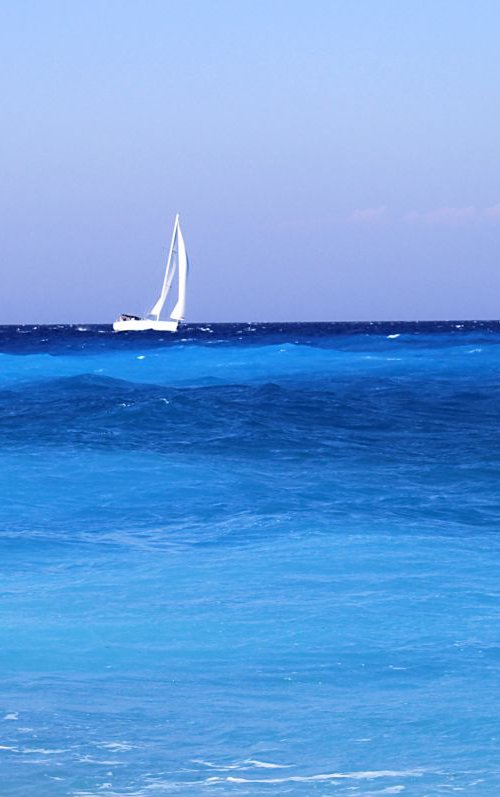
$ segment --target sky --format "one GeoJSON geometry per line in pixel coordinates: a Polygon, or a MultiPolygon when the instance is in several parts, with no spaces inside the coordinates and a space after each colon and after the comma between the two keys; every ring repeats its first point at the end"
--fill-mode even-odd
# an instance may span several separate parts
{"type": "Polygon", "coordinates": [[[500,4],[495,0],[191,0],[39,0],[0,1],[0,95],[2,99],[0,134],[0,323],[112,322],[120,312],[145,313],[159,293],[175,213],[179,211],[191,263],[187,321],[316,321],[500,318],[500,53],[498,43],[500,4]]]}

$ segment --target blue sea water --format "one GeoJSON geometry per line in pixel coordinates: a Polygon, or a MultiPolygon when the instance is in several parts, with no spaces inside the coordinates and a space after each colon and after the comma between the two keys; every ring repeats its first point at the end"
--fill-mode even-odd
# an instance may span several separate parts
{"type": "Polygon", "coordinates": [[[498,705],[500,701],[500,323],[457,322],[428,324],[185,325],[178,336],[113,334],[108,326],[0,328],[0,551],[0,797],[173,797],[177,795],[335,795],[347,797],[448,795],[455,792],[486,797],[500,794],[498,705]]]}

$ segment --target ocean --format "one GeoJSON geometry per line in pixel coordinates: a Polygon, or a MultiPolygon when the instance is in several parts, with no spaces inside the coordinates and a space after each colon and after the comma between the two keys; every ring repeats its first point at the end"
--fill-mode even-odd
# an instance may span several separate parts
{"type": "Polygon", "coordinates": [[[500,792],[498,705],[500,701],[500,323],[458,322],[444,323],[336,324],[185,324],[177,335],[113,334],[109,326],[0,327],[0,441],[1,445],[0,560],[0,797],[118,797],[300,795],[371,797],[376,795],[497,797],[500,792]]]}

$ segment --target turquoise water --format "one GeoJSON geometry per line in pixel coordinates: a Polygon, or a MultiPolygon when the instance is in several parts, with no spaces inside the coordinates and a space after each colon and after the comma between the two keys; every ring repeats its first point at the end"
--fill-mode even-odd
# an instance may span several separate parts
{"type": "Polygon", "coordinates": [[[447,324],[295,325],[216,325],[182,328],[180,336],[114,335],[108,327],[0,328],[0,437],[2,452],[0,519],[0,796],[159,797],[166,795],[409,795],[498,795],[500,788],[498,764],[500,517],[500,324],[455,322],[447,324]]]}

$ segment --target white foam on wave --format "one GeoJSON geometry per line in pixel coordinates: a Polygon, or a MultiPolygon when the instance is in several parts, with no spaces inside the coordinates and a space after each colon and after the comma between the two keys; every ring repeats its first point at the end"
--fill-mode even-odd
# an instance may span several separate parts
{"type": "Polygon", "coordinates": [[[278,784],[292,782],[313,782],[343,780],[371,780],[385,778],[419,777],[423,774],[423,770],[408,770],[404,771],[382,770],[377,771],[365,771],[346,773],[322,773],[314,775],[291,775],[286,777],[253,779],[249,778],[230,776],[223,778],[210,778],[210,782],[252,783],[273,784],[278,784]]]}
{"type": "Polygon", "coordinates": [[[393,333],[395,334],[391,334],[387,335],[387,339],[396,339],[400,337],[400,333],[393,333]]]}
{"type": "Polygon", "coordinates": [[[136,745],[134,745],[127,742],[122,742],[117,741],[113,742],[99,742],[95,745],[100,748],[104,748],[109,750],[120,751],[126,751],[139,747],[136,745]]]}
{"type": "Polygon", "coordinates": [[[108,760],[98,759],[90,755],[78,755],[77,760],[82,763],[95,764],[110,766],[115,766],[123,764],[123,762],[118,760],[108,760]]]}
{"type": "MultiPolygon", "coordinates": [[[[161,778],[147,779],[147,784],[134,791],[127,791],[127,797],[143,797],[154,792],[172,791],[175,787],[185,789],[194,786],[199,790],[203,786],[212,786],[223,783],[240,784],[256,784],[269,785],[296,782],[329,781],[351,778],[355,780],[371,780],[376,778],[404,776],[418,776],[422,774],[423,770],[410,770],[401,772],[389,771],[383,771],[351,773],[340,773],[322,774],[307,776],[291,776],[286,778],[248,779],[231,776],[224,778],[212,776],[200,781],[186,781],[176,782],[161,778]]],[[[399,794],[407,788],[402,784],[395,784],[375,791],[363,792],[366,797],[377,797],[381,795],[399,794]]],[[[84,790],[73,793],[73,797],[98,797],[97,792],[84,790]]],[[[124,797],[123,791],[116,792],[111,785],[106,784],[106,794],[110,797],[124,797]]],[[[351,786],[349,790],[357,791],[359,787],[351,786]]],[[[102,795],[103,783],[98,791],[102,795]]],[[[210,762],[198,762],[213,766],[210,762]]]]}
{"type": "Polygon", "coordinates": [[[257,768],[270,769],[284,769],[289,768],[293,765],[278,764],[270,762],[266,762],[254,759],[248,759],[243,763],[249,764],[257,768]]]}
{"type": "Polygon", "coordinates": [[[211,762],[200,759],[193,759],[191,763],[202,765],[208,768],[215,769],[221,771],[225,771],[239,769],[242,767],[239,763],[223,765],[219,765],[211,762]]]}
{"type": "Polygon", "coordinates": [[[289,768],[293,765],[287,764],[281,764],[263,761],[256,759],[250,758],[241,762],[237,762],[230,764],[218,764],[208,761],[200,759],[193,760],[192,763],[204,766],[211,769],[215,769],[219,771],[244,770],[255,768],[260,769],[284,769],[289,768]]]}
{"type": "Polygon", "coordinates": [[[11,712],[6,714],[3,718],[4,720],[11,721],[16,721],[19,719],[18,712],[11,712]]]}

